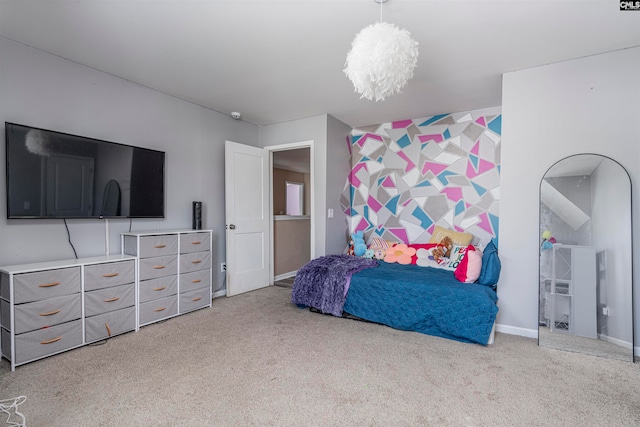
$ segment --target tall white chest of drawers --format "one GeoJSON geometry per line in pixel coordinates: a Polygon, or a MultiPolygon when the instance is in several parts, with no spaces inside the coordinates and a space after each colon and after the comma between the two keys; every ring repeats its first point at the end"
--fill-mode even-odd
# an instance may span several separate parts
{"type": "Polygon", "coordinates": [[[12,372],[17,366],[93,342],[136,329],[135,316],[135,258],[131,256],[113,255],[108,256],[46,262],[0,267],[0,333],[2,356],[10,360],[12,372]]]}
{"type": "Polygon", "coordinates": [[[132,232],[122,234],[122,253],[135,256],[138,267],[137,290],[139,305],[137,326],[142,326],[198,309],[211,306],[212,297],[211,290],[212,273],[211,268],[211,252],[212,230],[176,230],[168,231],[132,232]]]}

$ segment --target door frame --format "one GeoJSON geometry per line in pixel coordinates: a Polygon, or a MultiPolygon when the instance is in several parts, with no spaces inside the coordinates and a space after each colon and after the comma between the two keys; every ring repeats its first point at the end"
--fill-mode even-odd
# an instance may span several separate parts
{"type": "Polygon", "coordinates": [[[315,259],[315,245],[316,215],[314,215],[315,198],[314,153],[314,140],[308,140],[304,141],[274,145],[262,147],[269,152],[268,156],[269,168],[269,220],[270,232],[269,253],[269,284],[274,285],[274,237],[273,190],[273,153],[279,151],[286,151],[304,148],[309,148],[310,175],[310,186],[309,190],[310,210],[310,258],[315,259]]]}

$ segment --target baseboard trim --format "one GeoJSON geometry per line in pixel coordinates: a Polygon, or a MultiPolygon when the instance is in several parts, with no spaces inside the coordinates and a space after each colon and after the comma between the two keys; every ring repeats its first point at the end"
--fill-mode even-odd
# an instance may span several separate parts
{"type": "Polygon", "coordinates": [[[538,338],[538,330],[536,329],[532,330],[532,329],[523,328],[506,325],[496,324],[496,332],[508,334],[521,336],[529,338],[538,338]]]}
{"type": "Polygon", "coordinates": [[[284,273],[274,277],[274,282],[281,280],[283,280],[291,277],[295,277],[295,274],[296,276],[298,270],[295,270],[295,271],[284,273]]]}

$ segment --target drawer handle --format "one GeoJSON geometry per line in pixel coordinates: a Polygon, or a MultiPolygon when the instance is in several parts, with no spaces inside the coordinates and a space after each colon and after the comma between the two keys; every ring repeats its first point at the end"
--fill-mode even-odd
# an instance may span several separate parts
{"type": "Polygon", "coordinates": [[[105,322],[105,326],[107,330],[108,336],[111,337],[111,330],[107,322],[105,322]]]}
{"type": "Polygon", "coordinates": [[[112,298],[103,300],[103,302],[107,302],[106,303],[110,302],[114,302],[120,299],[118,298],[120,297],[114,297],[112,298]]]}
{"type": "Polygon", "coordinates": [[[161,249],[161,248],[165,248],[167,246],[164,244],[158,244],[160,245],[155,245],[154,248],[161,249]]]}
{"type": "Polygon", "coordinates": [[[62,339],[62,336],[59,336],[55,338],[49,340],[41,341],[40,344],[50,344],[58,341],[62,339]]]}
{"type": "Polygon", "coordinates": [[[160,291],[165,289],[167,287],[162,286],[164,287],[157,287],[152,290],[156,291],[160,291]]]}
{"type": "Polygon", "coordinates": [[[197,283],[201,282],[201,279],[196,279],[192,280],[192,283],[197,283]]]}
{"type": "Polygon", "coordinates": [[[59,281],[54,282],[41,284],[40,283],[39,287],[43,288],[56,286],[60,284],[61,282],[59,281]]]}
{"type": "Polygon", "coordinates": [[[118,276],[120,274],[118,273],[106,273],[108,274],[103,274],[103,277],[107,278],[114,277],[118,276]]]}
{"type": "Polygon", "coordinates": [[[194,302],[201,300],[201,297],[196,297],[191,300],[194,302]]]}
{"type": "Polygon", "coordinates": [[[158,312],[163,311],[167,308],[165,307],[160,307],[162,308],[157,308],[153,311],[158,312]]]}
{"type": "Polygon", "coordinates": [[[61,310],[56,310],[52,311],[38,314],[41,316],[49,316],[57,314],[61,312],[61,310]]]}
{"type": "Polygon", "coordinates": [[[196,245],[202,244],[201,243],[201,241],[193,241],[195,242],[191,242],[191,244],[196,245]]]}
{"type": "Polygon", "coordinates": [[[192,264],[198,264],[202,262],[201,260],[196,260],[192,261],[192,264]]]}
{"type": "Polygon", "coordinates": [[[152,267],[155,269],[163,269],[167,266],[163,265],[157,265],[152,267]]]}

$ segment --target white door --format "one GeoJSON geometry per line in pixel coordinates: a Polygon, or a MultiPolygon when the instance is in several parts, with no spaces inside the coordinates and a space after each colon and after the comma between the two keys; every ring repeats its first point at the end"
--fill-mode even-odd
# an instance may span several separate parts
{"type": "Polygon", "coordinates": [[[226,140],[225,153],[225,192],[226,214],[226,261],[227,265],[226,288],[227,297],[269,286],[269,253],[268,246],[270,241],[269,210],[269,159],[267,150],[226,140]]]}

